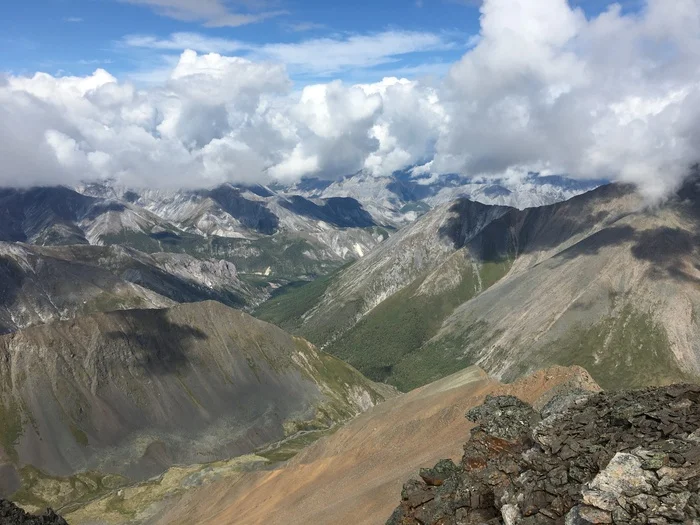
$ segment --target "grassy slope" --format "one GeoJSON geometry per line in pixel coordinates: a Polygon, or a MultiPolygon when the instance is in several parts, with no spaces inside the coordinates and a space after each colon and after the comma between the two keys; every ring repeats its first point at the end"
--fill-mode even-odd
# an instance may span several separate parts
{"type": "Polygon", "coordinates": [[[12,496],[12,500],[23,507],[33,512],[39,512],[48,507],[59,509],[73,508],[108,493],[125,485],[128,481],[121,476],[91,472],[82,473],[67,477],[51,476],[31,466],[26,466],[19,470],[22,488],[12,496]]]}
{"type": "MultiPolygon", "coordinates": [[[[146,522],[158,513],[168,502],[190,490],[221,480],[228,480],[232,483],[246,471],[266,465],[265,459],[258,456],[250,455],[210,464],[173,467],[162,475],[144,482],[127,486],[101,494],[94,494],[90,500],[72,505],[61,510],[71,524],[92,523],[122,524],[128,522],[146,522]]],[[[53,508],[61,508],[55,504],[53,508]]]]}
{"type": "Polygon", "coordinates": [[[443,322],[455,308],[492,285],[508,272],[511,264],[507,261],[498,263],[485,263],[476,270],[470,266],[462,270],[461,279],[457,286],[433,295],[416,294],[426,277],[419,279],[384,301],[370,312],[352,329],[330,344],[325,350],[351,364],[371,379],[378,381],[385,381],[404,391],[427,383],[465,367],[467,364],[440,370],[440,363],[434,363],[435,367],[415,367],[410,364],[422,352],[421,348],[439,329],[443,322]]]}
{"type": "Polygon", "coordinates": [[[655,321],[650,314],[635,310],[633,306],[626,304],[618,316],[606,318],[591,327],[579,326],[570,331],[568,335],[548,345],[542,350],[543,364],[550,363],[565,365],[577,364],[586,368],[600,385],[606,389],[643,387],[655,384],[665,384],[686,380],[696,380],[682,370],[673,353],[664,327],[655,321]]]}
{"type": "Polygon", "coordinates": [[[526,340],[518,340],[507,348],[492,344],[503,334],[482,321],[469,326],[462,326],[458,332],[432,341],[416,354],[402,364],[408,368],[413,367],[440,370],[451,370],[455,367],[460,368],[478,361],[487,371],[506,362],[512,362],[503,375],[503,380],[512,381],[535,370],[555,365],[567,366],[578,365],[586,369],[603,389],[632,388],[681,382],[698,382],[699,378],[685,371],[675,358],[664,327],[653,319],[651,314],[637,310],[632,304],[626,303],[613,313],[590,325],[577,324],[568,328],[554,339],[542,343],[526,340]],[[515,351],[524,354],[513,362],[515,351]],[[479,360],[488,356],[486,363],[479,360]],[[484,355],[484,349],[488,349],[488,355],[484,355]]]}
{"type": "MultiPolygon", "coordinates": [[[[323,350],[346,361],[372,380],[387,382],[404,391],[427,383],[460,369],[467,365],[436,363],[431,366],[414,367],[411,363],[418,359],[423,345],[437,332],[443,322],[458,306],[494,284],[510,270],[510,261],[480,264],[477,271],[470,263],[460,269],[459,282],[432,295],[417,292],[425,282],[428,276],[424,275],[377,306],[359,321],[353,328],[328,344],[323,350]]],[[[332,275],[299,287],[289,288],[285,293],[267,302],[255,312],[255,316],[291,331],[296,331],[314,343],[322,344],[330,340],[330,336],[315,328],[300,328],[300,317],[317,304],[333,280],[332,275]]],[[[346,310],[353,311],[354,305],[350,304],[346,310]]]]}
{"type": "Polygon", "coordinates": [[[271,298],[254,311],[255,317],[267,322],[274,324],[287,331],[293,332],[299,328],[301,323],[301,317],[318,303],[337,273],[348,266],[347,265],[337,271],[327,276],[321,277],[309,282],[294,282],[280,290],[271,298]]]}

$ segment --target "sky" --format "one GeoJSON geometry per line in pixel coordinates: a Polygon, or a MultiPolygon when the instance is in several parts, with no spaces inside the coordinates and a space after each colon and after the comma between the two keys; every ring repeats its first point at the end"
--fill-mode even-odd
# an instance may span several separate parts
{"type": "MultiPolygon", "coordinates": [[[[179,53],[189,48],[202,52],[212,51],[263,60],[286,60],[290,76],[300,84],[331,79],[359,82],[373,82],[388,76],[418,77],[428,75],[441,75],[472,46],[479,33],[480,4],[478,0],[360,0],[356,2],[332,2],[313,0],[29,0],[24,2],[8,1],[0,9],[0,70],[25,75],[40,71],[56,75],[87,75],[102,66],[118,78],[139,83],[162,78],[177,59],[179,53]],[[357,53],[355,60],[329,67],[321,59],[324,53],[323,39],[346,43],[364,37],[370,49],[357,53]],[[394,32],[408,36],[391,47],[387,37],[394,32]],[[281,45],[289,52],[298,51],[291,63],[289,54],[282,54],[281,45]]],[[[576,3],[590,15],[599,14],[609,4],[604,0],[583,0],[576,3]]],[[[639,11],[642,2],[627,0],[625,11],[639,11]]]]}
{"type": "Polygon", "coordinates": [[[300,83],[331,78],[355,81],[372,81],[407,69],[420,68],[417,73],[445,73],[449,64],[460,57],[479,28],[479,7],[468,2],[424,0],[398,0],[347,2],[325,2],[318,0],[225,1],[219,0],[32,0],[25,2],[9,2],[1,8],[0,29],[6,52],[2,56],[2,70],[23,74],[43,71],[54,74],[82,75],[92,73],[97,66],[109,66],[110,72],[119,78],[139,80],[154,68],[171,66],[178,53],[189,47],[199,51],[215,51],[266,60],[290,59],[274,46],[297,46],[298,58],[288,66],[290,75],[300,83]],[[339,64],[332,68],[316,65],[325,46],[307,44],[322,39],[344,42],[361,37],[369,39],[388,54],[378,57],[368,51],[349,64],[339,64]],[[383,36],[394,32],[414,36],[390,46],[383,36]],[[164,42],[170,43],[167,49],[162,47],[164,42]],[[173,41],[172,35],[182,35],[173,41]]]}
{"type": "Polygon", "coordinates": [[[697,156],[700,71],[700,0],[577,0],[399,0],[340,2],[313,0],[31,0],[0,5],[0,185],[73,184],[78,180],[112,178],[129,185],[168,186],[206,186],[227,182],[291,182],[310,176],[332,179],[363,170],[379,176],[410,167],[425,171],[487,177],[530,171],[635,182],[651,197],[663,196],[677,186],[697,156]]]}

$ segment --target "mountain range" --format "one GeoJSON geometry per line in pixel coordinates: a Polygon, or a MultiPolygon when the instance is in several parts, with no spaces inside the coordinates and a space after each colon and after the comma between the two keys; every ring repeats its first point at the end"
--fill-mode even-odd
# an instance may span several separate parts
{"type": "Polygon", "coordinates": [[[389,382],[406,391],[476,363],[505,381],[550,364],[584,364],[603,387],[624,383],[630,386],[694,377],[700,372],[697,313],[700,302],[698,291],[698,191],[692,181],[663,206],[648,206],[632,187],[616,184],[604,186],[560,203],[522,210],[501,206],[489,206],[463,199],[439,206],[399,232],[360,261],[323,282],[278,297],[262,306],[257,315],[303,335],[329,352],[344,359],[375,380],[389,382]]]}
{"type": "Polygon", "coordinates": [[[334,182],[306,179],[291,187],[231,186],[194,190],[137,190],[106,182],[66,187],[1,190],[0,198],[0,406],[0,492],[33,513],[53,506],[74,523],[136,523],[209,522],[264,522],[286,507],[290,523],[328,519],[331,511],[350,517],[355,499],[377,520],[396,506],[393,494],[413,469],[441,459],[429,439],[441,421],[450,447],[463,441],[459,413],[493,391],[515,392],[530,401],[562,382],[618,388],[698,381],[700,374],[700,287],[700,187],[694,178],[663,203],[649,204],[632,186],[537,176],[482,182],[412,173],[377,179],[361,173],[334,182]],[[348,476],[374,488],[367,493],[347,484],[348,476]]]}

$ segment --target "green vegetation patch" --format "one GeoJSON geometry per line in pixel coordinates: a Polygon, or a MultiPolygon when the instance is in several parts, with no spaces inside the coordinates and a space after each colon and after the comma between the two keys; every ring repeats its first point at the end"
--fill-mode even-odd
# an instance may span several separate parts
{"type": "Polygon", "coordinates": [[[51,476],[32,466],[26,466],[19,470],[21,481],[21,489],[12,496],[13,501],[22,506],[32,510],[41,510],[50,507],[66,512],[73,508],[127,484],[128,480],[124,477],[110,474],[106,475],[94,472],[86,472],[67,477],[51,476]]]}
{"type": "Polygon", "coordinates": [[[89,444],[89,440],[87,434],[78,427],[73,423],[70,423],[70,430],[76,442],[83,447],[87,447],[89,444]]]}
{"type": "Polygon", "coordinates": [[[268,464],[267,460],[259,456],[249,455],[229,460],[197,465],[172,467],[160,476],[146,481],[118,488],[114,487],[106,493],[83,503],[75,503],[61,510],[68,523],[98,523],[121,524],[135,520],[140,523],[151,522],[169,501],[180,496],[188,491],[225,479],[233,483],[247,471],[254,470],[268,464]]]}
{"type": "Polygon", "coordinates": [[[388,381],[402,391],[408,391],[438,380],[473,365],[475,361],[465,354],[465,349],[478,342],[481,346],[487,346],[489,341],[496,338],[501,334],[493,334],[486,340],[488,327],[487,323],[480,321],[463,332],[458,337],[447,340],[431,341],[402,358],[393,368],[388,381]]]}
{"type": "Polygon", "coordinates": [[[330,428],[321,430],[302,432],[274,445],[258,451],[255,454],[266,459],[272,463],[276,463],[286,461],[290,459],[319,439],[333,434],[340,426],[335,426],[330,428]]]}
{"type": "Polygon", "coordinates": [[[14,461],[18,461],[18,455],[15,447],[18,443],[23,433],[23,420],[21,406],[12,400],[9,400],[9,404],[5,405],[0,400],[0,445],[10,459],[14,461]]]}
{"type": "Polygon", "coordinates": [[[426,277],[418,279],[380,304],[370,312],[351,329],[329,345],[325,350],[346,361],[372,380],[387,382],[401,389],[422,385],[435,378],[437,371],[418,368],[411,370],[405,367],[395,374],[394,369],[405,357],[418,350],[437,333],[445,319],[460,305],[491,286],[507,274],[511,266],[509,259],[499,262],[486,262],[476,268],[469,264],[462,269],[459,283],[434,295],[416,294],[426,277]]]}
{"type": "Polygon", "coordinates": [[[299,328],[302,316],[316,306],[338,273],[350,265],[346,265],[329,275],[322,277],[310,282],[304,281],[293,282],[277,291],[270,300],[266,302],[253,312],[253,315],[262,320],[274,324],[287,331],[294,332],[299,328]]]}
{"type": "Polygon", "coordinates": [[[628,304],[623,307],[618,315],[611,316],[590,327],[577,327],[541,350],[543,365],[557,364],[566,366],[579,365],[587,369],[595,380],[605,389],[632,388],[698,379],[685,372],[675,358],[664,327],[655,321],[650,313],[640,312],[628,304]]]}

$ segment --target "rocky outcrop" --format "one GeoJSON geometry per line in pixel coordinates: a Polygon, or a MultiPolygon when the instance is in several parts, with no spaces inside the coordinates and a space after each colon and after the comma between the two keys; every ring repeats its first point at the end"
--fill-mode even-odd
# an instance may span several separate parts
{"type": "Polygon", "coordinates": [[[6,500],[0,500],[0,522],[4,525],[68,525],[66,521],[58,515],[51,509],[47,509],[43,514],[36,516],[29,514],[11,502],[6,500]]]}
{"type": "Polygon", "coordinates": [[[467,418],[480,424],[472,430],[460,465],[448,460],[440,461],[434,468],[420,470],[420,480],[412,480],[404,485],[401,503],[386,525],[468,525],[482,523],[513,525],[619,523],[643,524],[700,523],[700,385],[677,385],[668,387],[596,394],[576,390],[560,394],[549,401],[540,411],[512,396],[487,397],[483,405],[469,411],[467,418]]]}

